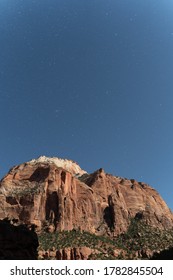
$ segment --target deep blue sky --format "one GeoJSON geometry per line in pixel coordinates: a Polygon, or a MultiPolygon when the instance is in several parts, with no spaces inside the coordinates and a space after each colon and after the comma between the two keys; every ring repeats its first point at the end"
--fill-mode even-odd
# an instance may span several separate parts
{"type": "Polygon", "coordinates": [[[102,167],[109,173],[146,182],[154,187],[166,201],[169,207],[173,209],[172,175],[173,171],[173,20],[173,0],[34,0],[0,0],[0,178],[13,166],[41,155],[61,157],[76,160],[82,168],[90,172],[102,167]]]}

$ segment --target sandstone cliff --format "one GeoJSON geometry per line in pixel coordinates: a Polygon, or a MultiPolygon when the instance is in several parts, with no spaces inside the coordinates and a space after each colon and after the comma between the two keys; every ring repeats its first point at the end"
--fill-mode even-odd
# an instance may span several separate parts
{"type": "Polygon", "coordinates": [[[88,231],[97,235],[105,235],[114,236],[122,232],[126,231],[131,217],[138,216],[143,219],[148,223],[161,229],[166,228],[171,228],[173,225],[173,215],[165,203],[156,190],[144,183],[140,183],[134,180],[130,180],[106,174],[102,168],[92,174],[88,174],[78,166],[75,162],[53,158],[40,157],[39,159],[30,161],[14,167],[9,172],[0,182],[0,220],[6,217],[15,218],[24,223],[37,225],[38,231],[46,225],[48,231],[60,230],[71,230],[74,228],[88,231]]]}

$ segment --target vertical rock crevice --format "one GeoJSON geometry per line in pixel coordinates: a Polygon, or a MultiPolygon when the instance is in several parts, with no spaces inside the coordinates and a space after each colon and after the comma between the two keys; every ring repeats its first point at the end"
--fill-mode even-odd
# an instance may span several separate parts
{"type": "Polygon", "coordinates": [[[112,232],[115,228],[115,215],[114,206],[113,202],[112,197],[110,194],[108,197],[108,205],[104,210],[104,219],[107,225],[112,232]]]}
{"type": "Polygon", "coordinates": [[[46,201],[45,209],[46,213],[46,220],[47,220],[52,224],[56,225],[60,220],[61,215],[59,207],[60,203],[59,204],[59,199],[58,195],[56,191],[51,192],[53,193],[48,193],[46,201]]]}

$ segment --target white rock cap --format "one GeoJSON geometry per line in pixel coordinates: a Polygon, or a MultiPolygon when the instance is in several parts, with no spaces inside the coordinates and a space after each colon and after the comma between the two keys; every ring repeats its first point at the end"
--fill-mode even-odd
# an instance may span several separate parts
{"type": "Polygon", "coordinates": [[[82,175],[87,173],[87,172],[81,169],[79,165],[75,162],[71,160],[58,158],[56,157],[51,157],[41,156],[36,159],[33,159],[27,163],[33,164],[42,163],[48,163],[56,165],[58,167],[60,167],[72,173],[73,175],[78,176],[82,176],[82,175]]]}

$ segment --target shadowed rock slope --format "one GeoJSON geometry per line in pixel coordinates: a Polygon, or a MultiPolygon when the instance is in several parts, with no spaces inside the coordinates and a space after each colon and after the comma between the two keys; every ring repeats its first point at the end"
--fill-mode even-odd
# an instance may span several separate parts
{"type": "Polygon", "coordinates": [[[167,249],[160,252],[159,253],[155,252],[152,257],[151,260],[173,260],[173,247],[168,249],[167,249]]]}
{"type": "Polygon", "coordinates": [[[11,221],[7,219],[3,219],[5,220],[0,220],[0,260],[36,260],[38,257],[37,249],[39,244],[38,243],[38,239],[36,234],[34,231],[30,230],[25,226],[27,225],[15,225],[11,224],[11,221]]]}

